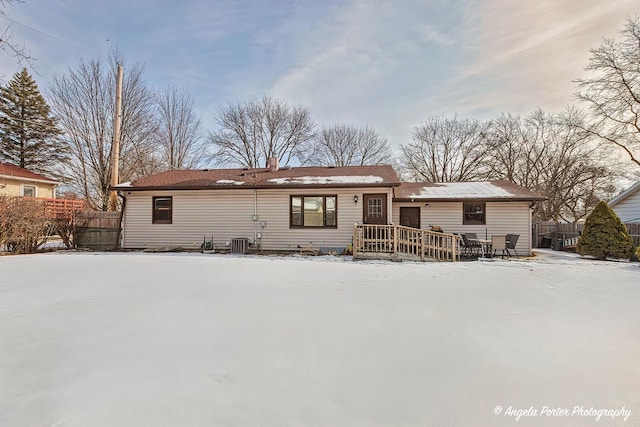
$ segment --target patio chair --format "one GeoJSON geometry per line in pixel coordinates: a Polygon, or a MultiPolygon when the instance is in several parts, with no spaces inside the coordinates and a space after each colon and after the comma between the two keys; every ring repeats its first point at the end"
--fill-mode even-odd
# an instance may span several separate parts
{"type": "Polygon", "coordinates": [[[494,258],[497,251],[501,251],[501,256],[503,259],[505,254],[510,257],[510,255],[507,249],[507,242],[506,235],[492,235],[491,238],[491,246],[493,253],[494,258]]]}
{"type": "Polygon", "coordinates": [[[466,235],[468,239],[477,239],[478,237],[477,238],[477,233],[471,232],[466,233],[464,234],[466,235]]]}
{"type": "Polygon", "coordinates": [[[519,234],[507,234],[506,237],[507,243],[506,241],[507,247],[507,251],[510,256],[510,250],[513,250],[517,257],[519,258],[519,256],[516,250],[516,245],[519,238],[519,234]]]}
{"type": "Polygon", "coordinates": [[[469,240],[468,234],[461,234],[462,240],[462,251],[464,255],[471,257],[475,256],[479,256],[482,248],[480,242],[473,242],[469,240]]]}

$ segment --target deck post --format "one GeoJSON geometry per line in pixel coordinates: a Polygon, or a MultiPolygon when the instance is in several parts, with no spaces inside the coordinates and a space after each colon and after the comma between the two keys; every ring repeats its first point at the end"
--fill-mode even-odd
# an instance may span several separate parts
{"type": "Polygon", "coordinates": [[[392,226],[391,232],[392,230],[393,234],[393,255],[394,257],[397,256],[398,250],[397,231],[396,226],[392,226]]]}
{"type": "Polygon", "coordinates": [[[358,244],[357,233],[358,224],[356,222],[354,225],[352,241],[352,257],[355,259],[357,256],[357,248],[358,244]]]}

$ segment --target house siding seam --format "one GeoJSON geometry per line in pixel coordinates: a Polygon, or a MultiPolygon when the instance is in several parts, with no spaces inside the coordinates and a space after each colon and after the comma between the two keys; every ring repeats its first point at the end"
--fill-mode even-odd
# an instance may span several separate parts
{"type": "MultiPolygon", "coordinates": [[[[299,245],[303,247],[310,245],[314,248],[327,247],[345,248],[351,241],[354,223],[362,221],[362,193],[381,193],[380,187],[366,188],[263,189],[257,190],[257,221],[253,221],[254,209],[254,191],[249,189],[164,191],[136,191],[126,195],[127,202],[123,220],[124,231],[123,248],[145,248],[178,247],[194,249],[199,247],[205,235],[208,240],[212,238],[218,247],[235,238],[248,238],[252,243],[257,232],[262,233],[261,248],[265,250],[297,250],[299,245]],[[308,229],[290,229],[289,224],[289,211],[290,195],[337,195],[338,228],[308,229]],[[151,224],[151,201],[153,196],[173,196],[173,215],[172,224],[151,224]],[[359,196],[358,205],[353,200],[354,194],[359,196]]],[[[389,202],[393,193],[389,188],[386,192],[389,202]]]]}

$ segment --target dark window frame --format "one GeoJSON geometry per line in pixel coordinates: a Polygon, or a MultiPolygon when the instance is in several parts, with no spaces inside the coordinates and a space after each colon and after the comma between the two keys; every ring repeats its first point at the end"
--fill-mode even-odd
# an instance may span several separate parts
{"type": "Polygon", "coordinates": [[[173,196],[153,196],[152,199],[152,224],[172,224],[173,202],[173,196]],[[168,199],[170,202],[168,209],[158,209],[156,206],[156,201],[160,199],[168,199]],[[159,212],[164,210],[168,210],[168,219],[159,219],[159,212]]]}
{"type": "Polygon", "coordinates": [[[486,225],[486,202],[476,201],[471,201],[467,202],[463,202],[463,225],[486,225]],[[478,212],[478,208],[480,209],[478,212]]]}
{"type": "Polygon", "coordinates": [[[289,212],[289,227],[292,229],[338,229],[338,198],[337,194],[321,195],[323,194],[306,194],[302,195],[296,194],[294,195],[290,195],[289,212]],[[304,198],[322,198],[323,208],[323,225],[317,226],[304,225],[304,198]],[[293,202],[294,198],[301,198],[301,225],[294,225],[294,219],[293,202]],[[334,200],[335,217],[333,225],[327,225],[327,198],[333,198],[334,200]]]}

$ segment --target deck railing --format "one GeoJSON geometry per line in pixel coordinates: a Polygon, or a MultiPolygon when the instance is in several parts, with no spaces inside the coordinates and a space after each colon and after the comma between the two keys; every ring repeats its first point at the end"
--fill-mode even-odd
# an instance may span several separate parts
{"type": "Polygon", "coordinates": [[[418,259],[422,261],[430,260],[441,261],[456,261],[460,259],[461,237],[453,234],[393,225],[356,224],[354,228],[353,243],[353,258],[399,258],[418,259]]]}

